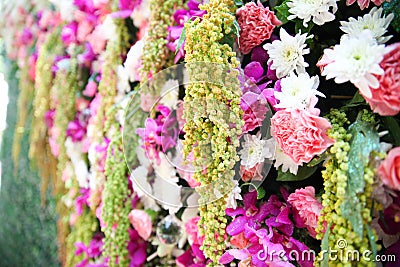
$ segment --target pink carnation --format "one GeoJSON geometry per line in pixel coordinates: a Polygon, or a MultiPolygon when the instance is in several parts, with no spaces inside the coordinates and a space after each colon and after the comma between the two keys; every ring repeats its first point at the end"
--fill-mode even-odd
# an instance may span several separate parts
{"type": "Polygon", "coordinates": [[[201,217],[197,216],[186,222],[185,227],[186,232],[188,235],[189,242],[192,246],[193,244],[197,245],[202,245],[204,241],[204,236],[200,236],[198,230],[198,222],[200,218],[201,217]]]}
{"type": "Polygon", "coordinates": [[[303,221],[309,231],[311,236],[315,238],[316,234],[315,230],[318,226],[318,217],[320,214],[323,207],[318,201],[315,197],[315,190],[313,186],[309,186],[302,189],[297,189],[294,193],[290,194],[288,198],[288,202],[293,206],[295,210],[303,221]]]}
{"type": "MultiPolygon", "coordinates": [[[[357,0],[357,4],[359,5],[361,10],[362,10],[369,7],[370,1],[371,0],[357,0]]],[[[380,6],[386,0],[372,0],[372,1],[375,5],[380,6]]],[[[346,3],[348,6],[353,4],[356,0],[347,0],[346,3]]],[[[391,0],[387,1],[389,2],[391,0]]]]}
{"type": "Polygon", "coordinates": [[[261,44],[265,40],[269,39],[275,27],[280,25],[281,23],[276,17],[272,11],[270,11],[268,7],[264,8],[260,2],[257,3],[251,2],[245,5],[237,10],[237,17],[240,28],[240,39],[239,37],[240,51],[244,54],[248,54],[255,47],[261,44]]]}
{"type": "Polygon", "coordinates": [[[148,240],[151,234],[152,230],[152,222],[150,217],[145,211],[137,209],[135,209],[130,212],[128,216],[131,223],[134,228],[138,233],[140,237],[141,237],[145,240],[148,240]]]}
{"type": "Polygon", "coordinates": [[[378,173],[383,183],[392,188],[396,190],[400,190],[400,147],[395,147],[389,152],[385,160],[381,162],[380,166],[378,168],[378,173]]]}
{"type": "Polygon", "coordinates": [[[364,97],[370,105],[372,110],[377,113],[383,116],[393,116],[399,113],[400,109],[400,43],[396,43],[388,46],[392,50],[385,54],[383,59],[379,65],[384,69],[384,75],[377,76],[380,86],[376,89],[371,89],[372,95],[370,98],[364,97]]]}
{"type": "Polygon", "coordinates": [[[309,110],[300,110],[296,109],[290,110],[280,110],[275,113],[271,120],[271,134],[275,139],[282,150],[286,155],[290,156],[295,163],[300,165],[309,162],[315,155],[319,155],[335,142],[327,136],[326,131],[331,128],[331,124],[325,118],[319,117],[319,110],[314,108],[309,110]]]}

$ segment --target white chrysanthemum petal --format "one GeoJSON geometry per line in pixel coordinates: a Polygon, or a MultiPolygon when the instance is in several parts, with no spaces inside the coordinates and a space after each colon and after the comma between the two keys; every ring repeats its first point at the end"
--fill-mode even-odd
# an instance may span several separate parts
{"type": "Polygon", "coordinates": [[[260,140],[258,136],[246,134],[244,137],[245,141],[242,145],[242,150],[238,151],[241,159],[241,164],[247,169],[253,168],[256,164],[264,162],[265,158],[268,158],[272,156],[273,151],[270,151],[268,146],[266,146],[266,140],[260,140]]]}
{"type": "Polygon", "coordinates": [[[386,16],[382,14],[384,10],[381,8],[373,7],[368,14],[366,14],[362,17],[358,17],[357,20],[353,18],[349,18],[349,21],[340,21],[341,25],[340,29],[348,35],[352,37],[356,37],[360,35],[363,31],[367,29],[371,31],[372,35],[377,42],[382,44],[389,40],[392,36],[383,36],[386,32],[388,27],[394,16],[392,13],[386,16]]]}
{"type": "Polygon", "coordinates": [[[319,80],[318,76],[310,77],[308,73],[302,73],[298,75],[292,73],[285,78],[281,78],[281,92],[275,92],[275,96],[280,102],[274,107],[280,108],[307,109],[310,104],[311,98],[316,95],[324,97],[322,93],[317,90],[319,84],[319,80]]]}
{"type": "Polygon", "coordinates": [[[382,74],[383,71],[379,64],[383,58],[386,51],[385,46],[377,43],[372,35],[371,30],[365,30],[356,37],[345,35],[341,38],[340,44],[336,45],[333,49],[324,49],[324,55],[328,58],[333,59],[333,61],[325,66],[321,74],[328,79],[334,78],[336,83],[343,83],[349,81],[353,83],[366,97],[371,96],[370,87],[375,88],[378,86],[376,78],[371,75],[374,74],[382,74]]]}
{"type": "Polygon", "coordinates": [[[305,43],[306,39],[310,37],[305,34],[298,33],[294,37],[288,34],[285,29],[281,28],[280,31],[280,40],[275,40],[270,44],[266,44],[262,47],[268,51],[269,57],[268,63],[272,63],[270,68],[276,70],[276,74],[278,78],[286,77],[290,72],[295,71],[297,74],[305,72],[305,67],[308,67],[308,63],[304,59],[303,55],[307,54],[310,52],[305,43]]]}
{"type": "Polygon", "coordinates": [[[289,16],[288,19],[291,20],[295,18],[303,19],[303,24],[306,28],[308,26],[308,22],[312,20],[316,25],[322,25],[327,22],[335,20],[334,12],[335,14],[337,10],[337,6],[336,2],[339,0],[292,0],[287,2],[287,6],[289,7],[289,11],[292,15],[289,16]]]}

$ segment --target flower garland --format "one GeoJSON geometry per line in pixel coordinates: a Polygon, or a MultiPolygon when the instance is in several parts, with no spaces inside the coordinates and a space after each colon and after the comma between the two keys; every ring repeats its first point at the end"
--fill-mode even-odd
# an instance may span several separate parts
{"type": "Polygon", "coordinates": [[[131,209],[128,186],[127,171],[127,167],[124,158],[122,143],[122,137],[117,131],[110,142],[108,149],[108,156],[106,161],[105,174],[107,178],[103,194],[104,204],[102,211],[102,216],[104,223],[101,230],[105,233],[104,248],[103,256],[108,257],[108,266],[128,266],[129,262],[127,246],[130,239],[129,236],[128,231],[130,223],[129,222],[128,215],[131,209]]]}
{"type": "MultiPolygon", "coordinates": [[[[43,198],[51,178],[53,185],[56,184],[57,174],[56,176],[57,161],[51,151],[48,141],[48,126],[43,122],[46,113],[50,108],[50,93],[54,79],[52,70],[51,69],[55,55],[60,54],[62,47],[60,37],[61,29],[57,29],[49,35],[39,51],[36,66],[33,103],[33,110],[32,123],[31,127],[36,130],[30,133],[30,141],[29,158],[35,161],[35,163],[42,179],[42,183],[41,190],[43,198]]],[[[53,192],[57,193],[55,185],[53,192]]]]}
{"type": "MultiPolygon", "coordinates": [[[[184,101],[185,136],[184,145],[184,153],[186,157],[193,150],[195,159],[203,159],[213,155],[212,161],[207,167],[207,171],[203,170],[203,162],[199,160],[194,160],[195,170],[193,178],[205,187],[214,183],[215,189],[224,192],[223,188],[232,188],[231,179],[234,175],[233,167],[238,159],[236,149],[239,144],[237,136],[241,134],[242,122],[240,118],[241,114],[240,105],[240,90],[237,78],[238,73],[234,70],[239,64],[231,47],[227,44],[222,44],[222,38],[226,35],[232,34],[232,29],[235,18],[232,14],[234,5],[233,1],[227,0],[211,0],[209,4],[201,5],[200,9],[207,11],[201,22],[199,18],[186,24],[187,32],[185,61],[189,64],[189,76],[200,72],[193,63],[193,70],[190,63],[207,62],[222,64],[231,70],[226,79],[225,87],[219,85],[212,85],[205,83],[191,83],[186,89],[184,101]],[[231,121],[226,120],[222,111],[218,109],[224,105],[228,106],[231,121]],[[201,110],[201,104],[209,102],[209,107],[217,109],[214,116],[211,110],[201,110]],[[230,128],[229,122],[236,126],[230,128]],[[205,118],[203,111],[208,113],[205,118]],[[212,103],[214,100],[219,103],[212,103]],[[211,145],[211,150],[207,149],[211,145]]],[[[226,199],[222,197],[212,203],[199,207],[200,213],[199,228],[200,234],[205,236],[204,242],[201,248],[207,258],[210,258],[216,266],[225,249],[225,231],[227,220],[225,213],[226,199]]],[[[206,188],[206,191],[202,190],[200,203],[205,204],[210,195],[215,194],[206,188]]],[[[224,69],[214,77],[223,75],[224,69]]],[[[202,77],[198,77],[200,82],[202,77]]]]}
{"type": "Polygon", "coordinates": [[[182,5],[182,1],[178,0],[167,0],[162,2],[155,0],[150,0],[150,7],[151,12],[150,23],[148,30],[148,34],[145,38],[145,42],[143,50],[142,61],[142,67],[140,68],[139,75],[142,81],[146,80],[159,71],[166,65],[170,52],[167,46],[168,26],[171,26],[173,11],[182,5]]]}
{"type": "Polygon", "coordinates": [[[103,127],[107,125],[107,119],[115,117],[108,113],[114,103],[115,96],[117,95],[117,84],[118,80],[117,75],[117,67],[122,64],[122,60],[121,56],[125,54],[129,43],[129,36],[123,19],[113,19],[112,22],[115,26],[115,31],[116,33],[114,38],[108,41],[105,53],[105,58],[102,71],[102,78],[99,84],[98,89],[101,99],[96,119],[97,120],[96,129],[98,139],[100,142],[104,134],[109,127],[103,127]]]}
{"type": "MultiPolygon", "coordinates": [[[[329,150],[330,157],[326,163],[322,176],[324,180],[324,192],[322,196],[322,202],[323,208],[318,220],[317,238],[321,240],[324,235],[328,235],[328,248],[341,250],[342,255],[348,255],[345,257],[339,257],[335,260],[329,259],[331,264],[332,260],[337,264],[344,263],[350,266],[375,266],[375,262],[367,261],[363,256],[359,262],[349,256],[354,249],[358,251],[363,252],[367,250],[374,251],[373,247],[376,246],[372,231],[365,228],[360,237],[355,227],[355,222],[348,218],[348,209],[355,209],[349,212],[357,212],[358,206],[345,207],[345,202],[349,200],[349,187],[351,186],[349,176],[349,154],[351,147],[352,134],[345,127],[350,123],[345,113],[337,110],[332,110],[328,117],[332,124],[332,128],[327,135],[336,140],[334,144],[329,150]],[[340,242],[341,237],[347,242],[344,248],[340,242]]],[[[361,166],[364,170],[363,179],[365,183],[364,191],[356,195],[361,204],[360,209],[362,224],[368,226],[371,222],[372,197],[374,170],[371,165],[361,166]]],[[[370,114],[364,115],[360,118],[364,121],[374,122],[370,114]]],[[[328,256],[325,252],[320,252],[320,259],[328,256]]],[[[322,266],[323,263],[316,261],[315,266],[322,266]]],[[[322,251],[326,248],[322,247],[322,251]]]]}
{"type": "MultiPolygon", "coordinates": [[[[23,65],[19,74],[19,82],[18,86],[20,91],[18,98],[17,106],[18,114],[16,123],[15,128],[15,133],[13,143],[13,149],[12,154],[14,165],[18,167],[21,147],[20,146],[23,135],[25,131],[26,124],[28,116],[29,116],[28,112],[28,108],[26,108],[31,100],[34,92],[33,89],[33,83],[29,75],[30,65],[26,63],[24,67],[23,65]]],[[[14,170],[16,171],[19,169],[17,168],[14,170]]],[[[28,58],[25,59],[28,61],[28,58]]]]}
{"type": "MultiPolygon", "coordinates": [[[[67,64],[65,69],[60,68],[56,75],[52,89],[54,99],[57,99],[57,108],[54,115],[54,127],[57,131],[55,139],[59,145],[57,153],[57,157],[58,161],[57,166],[57,182],[53,185],[57,193],[65,194],[65,186],[62,180],[63,175],[69,161],[70,160],[67,153],[66,148],[63,144],[65,143],[67,137],[66,132],[69,122],[75,117],[75,95],[79,88],[78,82],[79,80],[77,59],[72,57],[71,59],[65,59],[67,64]]],[[[56,209],[60,216],[58,224],[59,230],[58,229],[60,246],[59,247],[59,254],[62,262],[65,262],[66,256],[68,252],[66,246],[66,238],[70,232],[67,219],[69,214],[69,208],[62,201],[58,201],[56,209]]]]}

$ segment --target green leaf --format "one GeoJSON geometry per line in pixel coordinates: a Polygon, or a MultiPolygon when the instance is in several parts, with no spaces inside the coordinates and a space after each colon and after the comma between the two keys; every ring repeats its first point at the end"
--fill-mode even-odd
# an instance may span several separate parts
{"type": "Polygon", "coordinates": [[[266,193],[267,192],[263,189],[265,188],[259,187],[257,189],[257,199],[261,199],[264,198],[264,197],[266,193]]]}
{"type": "Polygon", "coordinates": [[[365,183],[364,178],[364,167],[368,164],[369,160],[370,153],[373,151],[379,151],[380,147],[379,140],[379,135],[375,129],[375,125],[371,123],[363,122],[360,117],[357,121],[350,125],[349,130],[352,136],[350,143],[350,150],[348,156],[350,160],[348,164],[348,181],[347,190],[350,196],[354,196],[358,193],[364,192],[365,183]]]}
{"type": "Polygon", "coordinates": [[[400,0],[393,0],[389,2],[385,2],[382,6],[383,6],[384,13],[386,16],[390,14],[391,13],[395,16],[390,24],[393,29],[399,33],[400,33],[400,0]]]}
{"type": "Polygon", "coordinates": [[[312,167],[302,166],[298,169],[297,175],[295,175],[289,172],[283,172],[279,167],[277,181],[300,181],[304,180],[308,178],[313,174],[314,174],[317,169],[317,166],[312,167]]]}
{"type": "Polygon", "coordinates": [[[159,213],[151,209],[145,209],[144,211],[150,216],[152,221],[155,221],[157,218],[158,214],[159,213]]]}
{"type": "Polygon", "coordinates": [[[400,127],[397,121],[394,117],[382,117],[382,120],[384,124],[389,131],[390,135],[393,139],[393,145],[396,146],[400,146],[400,127]]]}
{"type": "Polygon", "coordinates": [[[277,18],[282,22],[282,25],[288,22],[288,21],[287,17],[290,16],[289,10],[289,6],[288,8],[287,3],[290,0],[285,0],[281,5],[275,7],[276,13],[277,18]]]}
{"type": "Polygon", "coordinates": [[[238,7],[240,7],[244,5],[243,1],[241,0],[234,0],[234,4],[238,7]]]}
{"type": "Polygon", "coordinates": [[[319,165],[321,163],[326,159],[328,154],[325,151],[324,153],[320,155],[317,157],[316,157],[307,164],[308,167],[313,167],[319,165]]]}
{"type": "MultiPolygon", "coordinates": [[[[234,28],[234,32],[238,39],[238,40],[239,41],[240,36],[240,29],[241,31],[240,26],[237,21],[238,20],[234,20],[233,24],[234,28]]],[[[239,42],[238,41],[238,44],[239,44],[239,42]]]]}
{"type": "Polygon", "coordinates": [[[178,41],[177,47],[175,53],[176,55],[182,46],[186,38],[186,23],[182,31],[182,32],[178,41]]]}
{"type": "Polygon", "coordinates": [[[376,259],[377,253],[377,248],[376,243],[375,236],[372,231],[369,225],[367,223],[366,228],[368,235],[369,240],[373,255],[372,254],[372,259],[376,259]]]}
{"type": "Polygon", "coordinates": [[[363,223],[361,211],[362,211],[361,204],[357,196],[352,196],[347,198],[343,201],[343,202],[340,207],[342,214],[344,218],[348,219],[354,231],[359,237],[363,237],[363,223]]]}
{"type": "Polygon", "coordinates": [[[323,258],[321,263],[321,267],[329,267],[329,250],[330,252],[329,243],[329,238],[331,226],[331,223],[329,223],[327,227],[326,231],[323,238],[321,242],[321,251],[323,254],[323,258]]]}

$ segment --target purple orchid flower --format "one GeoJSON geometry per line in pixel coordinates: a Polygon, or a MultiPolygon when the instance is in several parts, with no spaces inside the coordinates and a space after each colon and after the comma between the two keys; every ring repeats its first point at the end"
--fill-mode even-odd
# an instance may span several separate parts
{"type": "Polygon", "coordinates": [[[77,37],[78,23],[75,21],[72,22],[64,26],[61,33],[61,38],[65,45],[68,46],[73,43],[76,43],[77,41],[77,37]]]}
{"type": "Polygon", "coordinates": [[[94,52],[90,43],[85,43],[85,51],[77,56],[78,60],[79,63],[89,68],[92,62],[96,59],[96,55],[94,52]]]}

